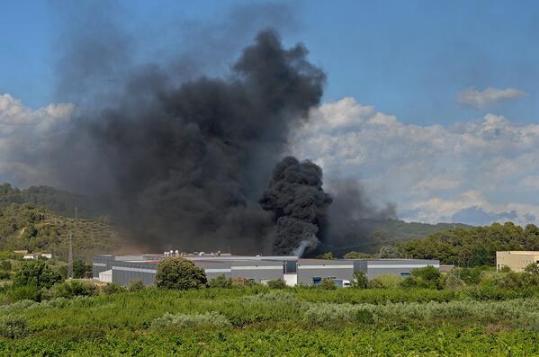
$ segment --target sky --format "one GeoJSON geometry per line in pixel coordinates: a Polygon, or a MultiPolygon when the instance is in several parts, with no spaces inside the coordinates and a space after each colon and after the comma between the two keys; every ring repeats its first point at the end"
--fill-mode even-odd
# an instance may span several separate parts
{"type": "MultiPolygon", "coordinates": [[[[285,43],[291,45],[301,40],[309,50],[311,61],[325,70],[328,78],[322,106],[313,110],[311,121],[294,132],[291,142],[291,153],[313,160],[324,167],[328,184],[334,179],[346,178],[359,181],[378,204],[393,203],[402,219],[434,223],[439,221],[478,224],[509,220],[523,224],[539,222],[539,92],[539,47],[534,44],[539,34],[539,3],[531,1],[305,1],[289,4],[290,12],[263,14],[271,10],[265,2],[227,1],[182,2],[167,0],[156,2],[135,0],[131,1],[100,1],[104,8],[120,9],[122,24],[144,44],[138,54],[141,61],[166,53],[168,47],[194,47],[189,40],[178,41],[178,34],[184,29],[216,23],[232,23],[230,9],[238,5],[260,5],[260,18],[267,16],[270,20],[253,21],[262,26],[269,24],[278,27],[285,43]]],[[[73,105],[58,93],[57,77],[67,21],[78,22],[67,9],[83,3],[63,1],[5,1],[1,4],[0,31],[4,34],[0,49],[0,155],[16,135],[14,126],[23,125],[39,134],[52,128],[51,122],[66,120],[73,105]]],[[[0,179],[10,179],[21,185],[33,184],[39,174],[0,157],[0,179]],[[16,167],[22,173],[10,176],[16,167]]],[[[231,49],[243,47],[251,34],[247,30],[246,37],[225,43],[218,35],[213,46],[231,49]]]]}

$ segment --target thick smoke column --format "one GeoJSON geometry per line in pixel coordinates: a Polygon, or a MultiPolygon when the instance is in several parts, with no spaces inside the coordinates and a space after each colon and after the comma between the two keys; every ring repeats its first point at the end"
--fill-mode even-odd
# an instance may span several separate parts
{"type": "MultiPolygon", "coordinates": [[[[154,66],[133,73],[126,84],[124,94],[111,106],[82,114],[54,154],[59,161],[55,170],[69,186],[92,194],[114,209],[114,219],[129,230],[130,235],[153,248],[210,249],[232,250],[236,252],[268,252],[274,227],[269,213],[262,210],[257,202],[271,169],[285,148],[290,126],[306,118],[310,108],[319,104],[325,75],[306,60],[307,50],[301,44],[285,50],[274,31],[263,31],[257,35],[255,43],[245,49],[227,78],[202,78],[175,85],[169,81],[168,77],[178,77],[154,66]]],[[[313,189],[320,186],[320,169],[311,164],[301,164],[301,172],[311,175],[313,189]]],[[[290,220],[283,219],[278,223],[279,231],[295,229],[290,220]]],[[[320,218],[318,210],[313,217],[290,217],[314,223],[320,218]]],[[[304,187],[303,192],[310,193],[311,187],[304,187]]]]}
{"type": "Polygon", "coordinates": [[[277,228],[276,238],[273,251],[277,254],[289,254],[293,252],[301,256],[306,248],[314,249],[318,244],[318,236],[326,223],[327,208],[332,201],[330,196],[322,190],[322,171],[320,167],[309,161],[299,162],[295,157],[287,157],[276,165],[268,188],[264,193],[260,201],[263,208],[273,212],[277,228]]]}

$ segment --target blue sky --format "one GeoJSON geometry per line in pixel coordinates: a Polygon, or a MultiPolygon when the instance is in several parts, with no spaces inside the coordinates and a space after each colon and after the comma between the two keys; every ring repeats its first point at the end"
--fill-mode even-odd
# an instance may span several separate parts
{"type": "MultiPolygon", "coordinates": [[[[307,125],[296,132],[292,153],[315,161],[324,167],[328,180],[340,178],[357,179],[368,189],[376,203],[395,202],[401,218],[428,222],[453,221],[482,224],[491,221],[510,219],[520,223],[539,222],[539,45],[539,3],[532,1],[320,1],[289,2],[290,14],[272,14],[270,23],[278,23],[285,43],[303,42],[310,51],[310,60],[325,70],[328,78],[323,104],[307,125]]],[[[69,103],[49,105],[62,101],[56,95],[58,62],[69,27],[65,22],[79,23],[79,18],[71,16],[70,8],[81,6],[82,1],[19,1],[3,0],[0,21],[1,45],[0,52],[0,156],[17,135],[28,136],[28,122],[35,126],[35,136],[54,127],[51,123],[62,119],[72,110],[69,103]],[[25,130],[14,129],[13,123],[23,123],[25,130]]],[[[237,5],[267,4],[253,1],[126,1],[98,1],[102,11],[110,11],[128,32],[142,44],[137,55],[143,61],[171,48],[193,47],[193,39],[180,39],[182,30],[233,22],[229,10],[237,5]]],[[[0,180],[11,178],[23,185],[34,183],[32,169],[0,157],[0,180]]],[[[213,47],[239,48],[249,42],[252,33],[226,43],[214,40],[213,47]]],[[[88,14],[95,10],[95,6],[87,6],[88,14]]]]}
{"type": "MultiPolygon", "coordinates": [[[[532,122],[538,117],[539,107],[535,85],[539,80],[539,48],[533,43],[539,33],[539,4],[525,1],[514,3],[507,1],[450,1],[444,2],[424,1],[307,1],[292,6],[298,23],[296,31],[286,31],[283,37],[290,42],[303,41],[311,51],[311,59],[326,70],[329,78],[325,99],[330,100],[351,96],[397,115],[403,121],[413,123],[449,123],[454,120],[468,120],[477,117],[478,110],[459,105],[455,99],[458,92],[469,87],[483,88],[490,87],[502,88],[517,87],[529,95],[507,105],[500,105],[497,112],[522,122],[532,122]]],[[[43,105],[53,99],[54,80],[53,69],[58,49],[58,9],[62,3],[58,1],[8,1],[3,1],[0,31],[4,34],[0,54],[0,91],[11,93],[31,106],[43,105]]],[[[188,2],[166,1],[125,1],[120,3],[128,17],[126,21],[136,34],[143,36],[148,27],[172,25],[185,21],[211,22],[223,15],[236,1],[206,1],[188,2]]]]}

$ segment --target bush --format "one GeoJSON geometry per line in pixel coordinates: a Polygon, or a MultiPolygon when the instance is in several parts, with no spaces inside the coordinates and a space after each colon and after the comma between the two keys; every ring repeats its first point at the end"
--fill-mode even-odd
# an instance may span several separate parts
{"type": "Polygon", "coordinates": [[[381,275],[369,281],[369,288],[395,288],[399,286],[402,281],[402,280],[399,276],[391,275],[381,275]]]}
{"type": "Polygon", "coordinates": [[[39,289],[42,288],[51,288],[53,285],[62,280],[62,276],[49,267],[49,266],[45,261],[33,260],[35,261],[25,262],[20,270],[16,274],[14,278],[14,286],[21,286],[32,285],[39,289]]]}
{"type": "Polygon", "coordinates": [[[202,314],[195,314],[191,315],[187,314],[176,314],[176,315],[168,313],[154,320],[151,325],[152,329],[160,330],[166,328],[185,328],[208,327],[227,327],[231,325],[229,320],[225,316],[213,311],[202,314]]]}
{"type": "Polygon", "coordinates": [[[145,289],[145,287],[144,283],[140,280],[136,280],[134,281],[130,281],[127,288],[130,292],[140,291],[145,289]]]}
{"type": "Polygon", "coordinates": [[[52,290],[52,296],[58,298],[56,297],[61,297],[68,298],[76,296],[91,296],[97,294],[97,288],[95,284],[90,282],[77,280],[69,280],[62,283],[55,285],[52,290]]]}
{"type": "Polygon", "coordinates": [[[7,271],[11,271],[12,267],[12,265],[10,261],[8,260],[3,260],[1,261],[0,262],[0,269],[7,271]]]}
{"type": "Polygon", "coordinates": [[[198,288],[206,286],[207,280],[204,270],[198,267],[192,262],[186,259],[179,257],[169,257],[162,260],[159,264],[156,276],[156,285],[161,288],[185,290],[194,288],[198,288]]]}
{"type": "Polygon", "coordinates": [[[78,259],[73,262],[73,278],[78,279],[87,278],[91,278],[92,276],[92,265],[88,264],[86,264],[82,259],[78,259]]]}
{"type": "Polygon", "coordinates": [[[24,337],[28,335],[29,331],[26,320],[18,317],[8,317],[0,319],[0,336],[8,338],[19,338],[24,337]]]}
{"type": "Polygon", "coordinates": [[[354,274],[354,278],[352,282],[352,287],[356,288],[360,288],[363,289],[368,288],[369,282],[367,277],[365,273],[361,272],[355,272],[354,274]]]}
{"type": "Polygon", "coordinates": [[[10,272],[9,271],[1,270],[0,271],[0,280],[9,280],[11,276],[10,272]]]}
{"type": "Polygon", "coordinates": [[[267,284],[269,288],[274,289],[282,289],[287,288],[286,282],[282,279],[277,279],[275,280],[269,280],[267,284]]]}
{"type": "Polygon", "coordinates": [[[26,300],[41,301],[41,290],[36,287],[37,286],[31,285],[24,285],[22,286],[11,286],[6,292],[9,301],[13,302],[17,301],[26,300]]]}
{"type": "Polygon", "coordinates": [[[448,273],[447,274],[444,278],[443,281],[443,286],[447,289],[453,290],[457,290],[465,286],[466,286],[465,281],[461,279],[458,271],[454,269],[448,273]]]}
{"type": "Polygon", "coordinates": [[[122,292],[126,291],[124,290],[126,289],[119,285],[118,284],[108,283],[101,288],[102,293],[103,293],[106,295],[110,295],[122,292]]]}
{"type": "Polygon", "coordinates": [[[329,278],[324,278],[326,279],[323,279],[320,285],[321,288],[328,290],[332,290],[336,289],[336,285],[333,279],[329,278]]]}
{"type": "Polygon", "coordinates": [[[404,287],[411,287],[434,288],[441,288],[441,275],[438,269],[432,266],[428,266],[423,268],[413,269],[410,276],[403,281],[401,285],[404,287]]]}
{"type": "Polygon", "coordinates": [[[212,288],[228,288],[232,287],[232,281],[230,278],[226,278],[225,275],[220,275],[210,280],[209,285],[212,288]]]}

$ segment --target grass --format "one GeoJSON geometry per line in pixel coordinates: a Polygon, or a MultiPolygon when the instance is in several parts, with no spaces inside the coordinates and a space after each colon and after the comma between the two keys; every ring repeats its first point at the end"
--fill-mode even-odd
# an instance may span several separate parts
{"type": "Polygon", "coordinates": [[[146,356],[179,354],[183,356],[248,355],[326,356],[357,355],[449,356],[460,355],[539,355],[539,297],[497,300],[474,300],[467,296],[456,294],[449,296],[440,291],[439,299],[428,302],[419,299],[426,291],[417,289],[400,289],[411,296],[408,302],[398,302],[404,298],[391,289],[373,290],[342,289],[334,291],[315,289],[299,289],[270,290],[264,287],[221,289],[215,288],[180,292],[152,288],[139,291],[70,299],[54,299],[40,303],[20,302],[0,308],[0,314],[26,328],[18,338],[0,337],[0,355],[88,355],[139,355],[146,356]],[[377,294],[382,295],[377,300],[372,297],[377,294]]]}

